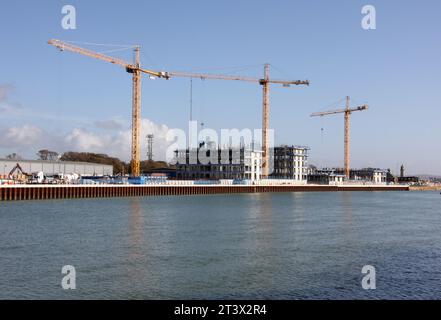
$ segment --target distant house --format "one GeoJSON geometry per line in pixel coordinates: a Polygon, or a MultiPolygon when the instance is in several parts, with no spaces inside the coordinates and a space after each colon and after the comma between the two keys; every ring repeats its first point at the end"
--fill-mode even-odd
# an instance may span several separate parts
{"type": "Polygon", "coordinates": [[[313,184],[335,185],[340,185],[341,183],[342,185],[345,180],[345,175],[343,174],[337,173],[333,170],[335,169],[331,169],[323,168],[325,169],[318,170],[314,170],[309,173],[307,179],[308,183],[313,184]]]}
{"type": "Polygon", "coordinates": [[[401,183],[407,183],[405,184],[412,183],[418,183],[420,181],[419,177],[415,176],[402,176],[398,177],[398,182],[401,183]]]}
{"type": "MultiPolygon", "coordinates": [[[[325,169],[315,170],[311,171],[308,175],[308,183],[327,184],[334,185],[341,184],[345,181],[347,181],[343,168],[323,168],[325,169]]],[[[375,168],[365,168],[361,169],[350,169],[350,176],[349,180],[362,183],[385,184],[389,181],[387,180],[388,174],[388,170],[386,170],[375,168]]]]}
{"type": "MultiPolygon", "coordinates": [[[[377,168],[363,168],[361,169],[351,169],[350,172],[350,180],[353,180],[363,182],[369,182],[377,184],[386,184],[387,182],[388,170],[381,169],[377,168]]],[[[338,168],[339,169],[335,169],[335,173],[340,174],[344,174],[344,169],[338,168]]]]}

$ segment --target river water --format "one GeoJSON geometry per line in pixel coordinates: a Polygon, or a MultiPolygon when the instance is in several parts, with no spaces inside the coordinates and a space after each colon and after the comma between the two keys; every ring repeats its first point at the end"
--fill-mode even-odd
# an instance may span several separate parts
{"type": "Polygon", "coordinates": [[[282,299],[441,299],[441,196],[435,192],[312,192],[308,193],[289,193],[152,197],[5,202],[0,203],[0,299],[282,299]],[[63,290],[61,269],[64,265],[74,265],[76,273],[76,290],[63,290]],[[376,272],[376,290],[364,290],[361,286],[363,265],[372,265],[376,272]]]}

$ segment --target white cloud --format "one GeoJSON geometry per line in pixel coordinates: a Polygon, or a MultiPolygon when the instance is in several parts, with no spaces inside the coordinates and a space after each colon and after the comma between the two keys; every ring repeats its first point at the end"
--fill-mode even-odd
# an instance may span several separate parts
{"type": "MultiPolygon", "coordinates": [[[[5,153],[17,152],[26,158],[34,158],[37,151],[43,148],[52,150],[61,153],[68,151],[88,152],[105,153],[129,162],[131,155],[131,130],[122,117],[114,117],[110,119],[96,121],[92,130],[78,126],[67,132],[49,132],[42,127],[30,123],[19,126],[5,126],[3,121],[3,127],[0,127],[0,150],[5,153]]],[[[166,141],[166,135],[169,129],[166,125],[157,124],[148,119],[141,119],[141,159],[147,159],[147,134],[154,134],[153,152],[155,160],[166,160],[166,150],[170,143],[166,141]]],[[[0,114],[4,117],[10,117],[24,119],[28,118],[50,120],[60,120],[60,117],[52,114],[47,115],[40,112],[36,113],[31,110],[26,110],[19,104],[11,102],[9,97],[13,89],[13,85],[5,84],[0,84],[0,114]]],[[[78,122],[90,123],[88,120],[78,122]]],[[[67,119],[72,123],[72,118],[67,119]]]]}
{"type": "MultiPolygon", "coordinates": [[[[113,134],[108,132],[102,133],[97,133],[82,129],[74,129],[64,137],[64,145],[68,150],[90,152],[105,153],[127,161],[130,159],[131,149],[131,129],[120,130],[113,134]]],[[[148,119],[142,119],[141,124],[141,159],[145,159],[147,151],[147,134],[154,134],[153,152],[155,160],[165,160],[166,156],[166,150],[170,143],[166,141],[166,135],[169,129],[166,125],[157,124],[148,119]]]]}
{"type": "Polygon", "coordinates": [[[0,131],[0,137],[1,135],[0,143],[0,147],[5,148],[17,148],[18,150],[22,150],[29,147],[37,145],[40,141],[44,139],[45,133],[43,129],[33,125],[27,124],[20,127],[10,127],[6,129],[0,131]]]}
{"type": "MultiPolygon", "coordinates": [[[[97,130],[97,132],[82,128],[75,128],[66,133],[50,133],[43,129],[37,126],[29,124],[0,129],[0,148],[4,149],[4,153],[16,152],[27,158],[34,158],[35,153],[42,148],[46,148],[61,153],[69,151],[104,153],[119,158],[125,161],[129,161],[131,153],[131,129],[127,128],[123,130],[112,131],[108,130],[102,132],[97,130]]],[[[141,159],[146,159],[147,147],[147,134],[153,134],[154,138],[153,151],[155,160],[165,160],[166,156],[166,150],[170,143],[166,141],[166,135],[169,129],[166,125],[157,124],[148,119],[142,119],[141,124],[141,159]]]]}
{"type": "Polygon", "coordinates": [[[94,133],[87,131],[83,129],[75,128],[69,133],[65,136],[64,141],[66,145],[79,151],[82,150],[87,151],[100,150],[106,146],[109,142],[109,137],[105,136],[100,136],[94,133]]]}
{"type": "Polygon", "coordinates": [[[153,155],[155,160],[166,160],[166,151],[171,142],[167,141],[166,138],[167,133],[170,129],[169,127],[163,124],[161,125],[155,123],[148,119],[143,119],[141,122],[141,132],[142,158],[146,158],[147,150],[147,134],[154,134],[153,151],[153,155]]]}

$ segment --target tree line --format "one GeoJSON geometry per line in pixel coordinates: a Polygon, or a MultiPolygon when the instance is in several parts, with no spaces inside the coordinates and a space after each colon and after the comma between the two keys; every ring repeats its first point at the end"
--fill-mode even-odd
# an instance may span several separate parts
{"type": "MultiPolygon", "coordinates": [[[[112,165],[115,174],[130,174],[131,172],[130,163],[125,162],[115,157],[108,156],[107,154],[84,152],[75,152],[71,151],[60,154],[54,151],[43,149],[36,153],[38,160],[46,161],[63,161],[86,162],[101,164],[112,165]]],[[[143,172],[148,172],[153,169],[164,168],[173,169],[166,162],[162,161],[145,160],[140,163],[142,173],[143,172]]],[[[6,156],[7,159],[14,160],[21,160],[23,159],[20,155],[13,153],[6,156]]]]}

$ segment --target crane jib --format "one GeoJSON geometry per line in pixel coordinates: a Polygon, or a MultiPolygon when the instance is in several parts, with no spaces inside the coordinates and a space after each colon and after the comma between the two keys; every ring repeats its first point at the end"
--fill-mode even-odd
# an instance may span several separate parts
{"type": "Polygon", "coordinates": [[[139,159],[140,149],[139,134],[140,130],[139,125],[140,112],[141,88],[140,84],[141,80],[140,73],[145,73],[159,78],[168,79],[172,77],[180,77],[209,79],[244,81],[258,83],[263,86],[264,95],[263,102],[263,120],[262,128],[263,154],[265,158],[262,164],[264,176],[268,176],[269,150],[269,88],[269,84],[280,84],[284,86],[295,85],[310,85],[308,80],[278,80],[269,78],[269,64],[264,64],[264,78],[258,78],[243,76],[239,76],[208,74],[203,74],[183,72],[171,72],[147,70],[140,67],[140,47],[136,45],[135,54],[135,61],[133,64],[121,59],[110,56],[55,39],[50,39],[48,43],[62,50],[66,50],[104,61],[124,67],[128,73],[133,73],[133,90],[132,99],[133,105],[132,116],[134,120],[132,127],[132,174],[136,176],[140,174],[139,169],[139,159]]]}

